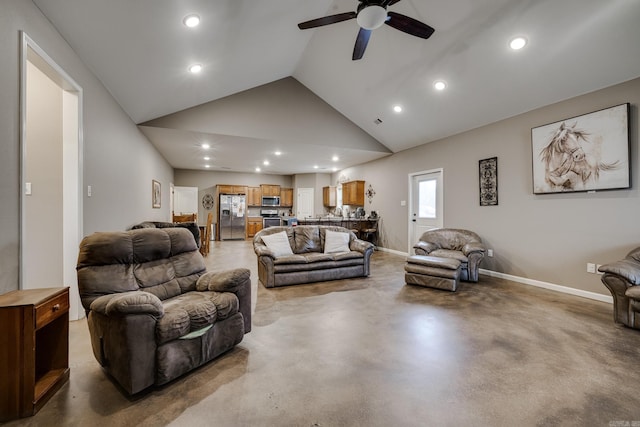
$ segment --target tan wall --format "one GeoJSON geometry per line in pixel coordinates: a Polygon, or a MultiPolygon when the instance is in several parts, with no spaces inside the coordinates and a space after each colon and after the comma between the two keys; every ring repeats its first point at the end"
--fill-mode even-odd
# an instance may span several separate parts
{"type": "Polygon", "coordinates": [[[352,179],[363,179],[374,188],[376,193],[371,204],[366,202],[365,210],[377,209],[382,217],[382,247],[403,252],[408,251],[408,173],[444,167],[444,223],[446,227],[467,228],[478,232],[495,252],[495,257],[484,262],[483,268],[521,277],[608,295],[597,274],[586,273],[586,262],[601,264],[622,258],[629,250],[640,245],[637,216],[640,199],[640,179],[638,175],[638,105],[640,101],[640,78],[631,81],[565,101],[467,132],[395,154],[386,158],[344,170],[334,176],[347,175],[352,179]],[[631,103],[631,153],[632,189],[586,193],[534,195],[532,188],[531,128],[627,102],[631,103]],[[478,160],[498,156],[499,206],[479,207],[478,160]],[[407,206],[401,206],[401,200],[407,200],[407,206]]]}

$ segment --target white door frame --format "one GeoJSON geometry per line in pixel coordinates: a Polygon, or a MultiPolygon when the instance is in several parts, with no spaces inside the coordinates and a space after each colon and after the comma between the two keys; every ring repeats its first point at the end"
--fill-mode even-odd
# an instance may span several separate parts
{"type": "Polygon", "coordinates": [[[20,193],[20,237],[19,248],[20,254],[19,277],[19,288],[24,290],[25,256],[24,240],[26,233],[26,205],[25,201],[26,179],[26,170],[27,116],[26,112],[27,80],[27,63],[30,62],[40,69],[62,88],[64,96],[69,94],[77,100],[75,105],[77,130],[74,134],[74,143],[77,136],[77,146],[64,152],[64,162],[70,162],[76,171],[65,170],[65,193],[63,205],[65,209],[74,210],[66,217],[71,217],[72,221],[64,221],[60,226],[63,230],[64,241],[62,245],[63,255],[63,283],[42,284],[45,287],[70,286],[70,320],[82,318],[84,314],[79,298],[75,268],[77,260],[78,247],[83,233],[83,89],[32,39],[25,32],[21,30],[20,73],[20,175],[21,188],[20,193]],[[68,194],[67,190],[70,186],[76,190],[68,194]]]}
{"type": "Polygon", "coordinates": [[[409,204],[407,209],[408,249],[407,253],[411,256],[413,245],[417,242],[413,242],[414,238],[413,206],[414,202],[413,197],[414,192],[413,183],[414,176],[439,173],[442,185],[441,198],[441,205],[438,210],[440,212],[439,219],[440,217],[439,228],[444,225],[444,168],[437,168],[429,170],[416,172],[408,174],[409,204]]]}

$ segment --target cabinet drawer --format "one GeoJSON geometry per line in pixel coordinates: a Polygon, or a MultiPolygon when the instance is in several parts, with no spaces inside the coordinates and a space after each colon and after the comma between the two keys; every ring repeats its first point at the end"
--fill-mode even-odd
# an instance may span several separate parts
{"type": "Polygon", "coordinates": [[[36,329],[38,329],[69,310],[69,296],[68,290],[40,305],[35,307],[35,313],[36,329]]]}

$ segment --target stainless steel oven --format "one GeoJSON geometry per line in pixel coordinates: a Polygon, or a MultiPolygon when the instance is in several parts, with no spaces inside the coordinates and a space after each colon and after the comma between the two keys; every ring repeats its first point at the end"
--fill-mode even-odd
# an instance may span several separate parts
{"type": "Polygon", "coordinates": [[[281,219],[278,217],[263,217],[263,228],[265,228],[275,226],[280,226],[281,224],[281,219]]]}
{"type": "Polygon", "coordinates": [[[278,209],[261,209],[261,215],[263,218],[263,228],[275,226],[281,226],[281,219],[278,215],[278,209]]]}

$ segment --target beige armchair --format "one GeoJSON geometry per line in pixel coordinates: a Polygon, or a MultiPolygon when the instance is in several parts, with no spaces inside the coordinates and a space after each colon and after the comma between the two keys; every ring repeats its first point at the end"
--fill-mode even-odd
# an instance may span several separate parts
{"type": "Polygon", "coordinates": [[[422,235],[417,243],[413,247],[416,255],[421,255],[433,257],[453,259],[460,261],[460,280],[472,282],[477,282],[479,266],[485,255],[486,248],[481,239],[477,234],[471,231],[461,229],[441,228],[427,231],[422,235]]]}
{"type": "Polygon", "coordinates": [[[615,322],[636,329],[640,329],[640,246],[629,252],[624,259],[600,266],[599,271],[604,273],[601,280],[611,293],[613,298],[613,313],[615,322]]]}

